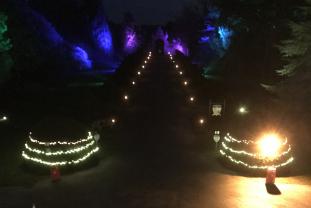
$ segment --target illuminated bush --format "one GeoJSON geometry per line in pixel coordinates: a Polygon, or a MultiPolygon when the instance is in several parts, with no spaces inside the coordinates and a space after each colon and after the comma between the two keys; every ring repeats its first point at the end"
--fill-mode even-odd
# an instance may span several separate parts
{"type": "Polygon", "coordinates": [[[84,128],[76,122],[62,118],[60,119],[52,118],[54,119],[47,119],[41,122],[38,126],[35,131],[29,134],[29,138],[25,144],[22,154],[23,159],[26,161],[49,167],[56,166],[73,166],[81,163],[90,158],[94,156],[95,153],[99,151],[99,148],[91,132],[83,131],[84,128]],[[73,130],[72,134],[68,133],[73,130]]]}
{"type": "MultiPolygon", "coordinates": [[[[290,145],[286,139],[279,144],[279,149],[273,154],[269,154],[272,152],[267,151],[262,151],[262,146],[263,146],[261,141],[256,142],[251,140],[238,140],[227,134],[224,139],[221,143],[220,152],[224,160],[233,164],[239,167],[244,168],[258,170],[266,170],[267,168],[272,166],[278,168],[284,167],[292,163],[294,159],[292,155],[292,149],[290,145]],[[267,152],[269,157],[267,156],[267,152]]],[[[265,145],[265,148],[269,148],[269,146],[265,145]]]]}

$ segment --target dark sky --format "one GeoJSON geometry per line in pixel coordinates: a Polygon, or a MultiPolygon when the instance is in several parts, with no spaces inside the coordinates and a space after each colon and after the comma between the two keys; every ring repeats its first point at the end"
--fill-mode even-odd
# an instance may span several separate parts
{"type": "Polygon", "coordinates": [[[165,23],[169,20],[174,18],[178,14],[185,3],[192,0],[103,0],[105,8],[105,11],[108,17],[113,21],[118,22],[123,19],[123,13],[128,11],[132,13],[136,21],[136,22],[144,24],[159,24],[165,23]]]}

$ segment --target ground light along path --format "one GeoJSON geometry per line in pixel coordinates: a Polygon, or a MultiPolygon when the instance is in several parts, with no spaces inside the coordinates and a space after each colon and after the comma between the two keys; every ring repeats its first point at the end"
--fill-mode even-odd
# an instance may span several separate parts
{"type": "MultiPolygon", "coordinates": [[[[123,115],[118,115],[121,119],[113,136],[116,149],[112,156],[102,160],[98,167],[72,175],[63,177],[62,182],[52,185],[49,180],[38,183],[31,190],[31,200],[39,207],[82,207],[129,207],[184,208],[225,207],[307,207],[310,203],[308,197],[311,193],[304,178],[297,177],[277,180],[282,193],[279,197],[266,194],[263,178],[249,178],[236,176],[217,165],[213,152],[213,145],[206,136],[208,124],[199,125],[196,119],[199,113],[193,105],[201,105],[197,102],[193,103],[189,102],[189,93],[183,89],[184,80],[176,73],[176,65],[172,65],[166,55],[153,54],[153,61],[143,70],[139,79],[139,87],[135,87],[135,93],[128,95],[129,101],[125,111],[120,111],[123,115]]],[[[188,83],[191,87],[191,80],[188,76],[188,83]]]]}

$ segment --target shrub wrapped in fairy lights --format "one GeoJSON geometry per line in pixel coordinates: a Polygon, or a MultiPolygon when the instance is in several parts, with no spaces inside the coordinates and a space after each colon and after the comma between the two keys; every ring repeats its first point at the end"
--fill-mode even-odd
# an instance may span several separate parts
{"type": "Polygon", "coordinates": [[[294,159],[292,155],[292,150],[291,146],[286,138],[282,140],[275,134],[268,134],[263,136],[259,141],[245,140],[238,140],[227,134],[224,138],[221,144],[219,152],[220,152],[224,160],[233,164],[239,167],[244,168],[256,170],[265,170],[269,167],[281,168],[287,166],[292,163],[294,159]]]}
{"type": "Polygon", "coordinates": [[[49,167],[58,166],[62,167],[65,166],[77,165],[94,156],[100,149],[91,132],[87,132],[79,123],[65,119],[46,119],[37,126],[33,132],[31,132],[22,152],[22,156],[25,161],[34,163],[49,167]]]}

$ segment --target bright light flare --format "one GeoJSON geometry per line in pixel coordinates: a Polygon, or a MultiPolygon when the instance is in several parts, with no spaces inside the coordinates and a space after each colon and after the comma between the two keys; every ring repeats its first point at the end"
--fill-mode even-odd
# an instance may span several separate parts
{"type": "Polygon", "coordinates": [[[246,114],[248,112],[246,108],[247,107],[241,106],[239,109],[239,113],[242,114],[246,114]]]}
{"type": "Polygon", "coordinates": [[[281,139],[280,138],[277,134],[271,133],[270,134],[266,134],[258,141],[258,145],[260,153],[261,156],[265,158],[272,159],[274,159],[279,153],[280,148],[282,145],[281,139]]]}

